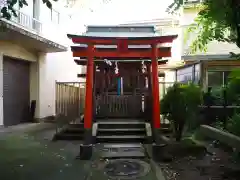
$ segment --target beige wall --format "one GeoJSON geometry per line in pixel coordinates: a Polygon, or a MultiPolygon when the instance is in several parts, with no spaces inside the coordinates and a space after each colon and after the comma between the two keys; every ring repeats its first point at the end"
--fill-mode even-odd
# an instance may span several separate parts
{"type": "Polygon", "coordinates": [[[12,43],[5,41],[0,41],[0,52],[4,54],[3,55],[12,57],[20,59],[24,59],[28,61],[35,62],[36,62],[38,58],[36,53],[31,52],[24,48],[12,43]]]}

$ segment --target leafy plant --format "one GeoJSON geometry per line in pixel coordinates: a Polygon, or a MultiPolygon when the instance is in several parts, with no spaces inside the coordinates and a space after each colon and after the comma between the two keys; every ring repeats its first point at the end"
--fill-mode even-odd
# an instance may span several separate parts
{"type": "Polygon", "coordinates": [[[229,78],[229,82],[227,88],[227,93],[228,103],[234,105],[240,105],[240,70],[238,69],[234,69],[236,70],[233,70],[230,74],[228,78],[229,78]]]}
{"type": "Polygon", "coordinates": [[[211,94],[211,95],[213,99],[213,105],[223,105],[224,99],[223,100],[223,95],[224,87],[220,87],[212,89],[211,94]]]}
{"type": "Polygon", "coordinates": [[[173,123],[176,140],[179,141],[181,140],[183,131],[187,121],[189,125],[189,120],[193,121],[193,117],[196,118],[196,114],[198,110],[198,106],[201,102],[201,89],[197,86],[193,84],[185,85],[181,85],[177,83],[176,82],[173,86],[168,89],[167,93],[163,98],[160,103],[161,103],[161,114],[164,115],[173,123]]]}
{"type": "Polygon", "coordinates": [[[237,136],[240,136],[240,114],[238,114],[236,113],[229,121],[228,125],[227,126],[227,130],[231,133],[237,136]]]}
{"type": "MultiPolygon", "coordinates": [[[[191,53],[195,53],[197,50],[202,51],[206,50],[206,46],[212,41],[215,40],[225,42],[235,43],[239,48],[240,46],[240,1],[236,0],[223,0],[219,1],[215,0],[204,0],[198,7],[199,11],[194,24],[188,28],[188,32],[197,34],[197,37],[192,41],[191,46],[191,53]]],[[[171,13],[175,13],[189,1],[187,0],[174,0],[174,2],[168,7],[167,11],[171,13]]]]}
{"type": "Polygon", "coordinates": [[[216,129],[224,130],[225,128],[224,127],[224,123],[221,121],[216,121],[213,125],[213,127],[218,128],[216,129]]]}

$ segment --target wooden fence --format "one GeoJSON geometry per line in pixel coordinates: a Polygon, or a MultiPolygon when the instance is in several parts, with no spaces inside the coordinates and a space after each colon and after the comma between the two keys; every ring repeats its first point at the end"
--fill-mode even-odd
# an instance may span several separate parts
{"type": "Polygon", "coordinates": [[[56,82],[56,116],[60,115],[64,115],[70,121],[74,121],[80,118],[80,117],[84,110],[85,100],[85,82],[56,82]]]}
{"type": "Polygon", "coordinates": [[[98,97],[96,101],[96,105],[97,111],[96,116],[100,118],[108,117],[109,118],[128,118],[133,117],[131,118],[141,117],[142,115],[142,95],[102,95],[98,97]]]}

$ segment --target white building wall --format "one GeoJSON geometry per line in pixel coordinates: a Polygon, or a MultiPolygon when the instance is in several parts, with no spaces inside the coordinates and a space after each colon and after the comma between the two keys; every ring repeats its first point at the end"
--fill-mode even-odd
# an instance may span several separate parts
{"type": "MultiPolygon", "coordinates": [[[[27,60],[31,60],[35,58],[36,62],[31,64],[30,71],[30,100],[37,100],[37,103],[35,117],[38,118],[43,118],[49,116],[55,115],[55,85],[56,81],[67,82],[74,82],[79,81],[79,77],[78,79],[76,74],[81,73],[81,67],[76,65],[72,56],[70,48],[69,47],[67,52],[51,53],[38,52],[33,58],[31,53],[25,51],[21,52],[19,50],[20,47],[9,47],[9,49],[4,45],[6,52],[12,54],[18,58],[24,59],[27,60]]],[[[29,5],[19,10],[29,17],[34,17],[41,22],[41,30],[39,33],[39,35],[47,39],[64,46],[70,47],[72,41],[67,38],[67,34],[69,31],[77,33],[82,33],[77,29],[84,30],[84,26],[81,22],[77,23],[72,23],[78,19],[72,19],[68,16],[66,8],[64,8],[65,2],[63,1],[53,2],[53,8],[54,10],[51,17],[51,10],[44,5],[41,0],[29,0],[28,3],[29,5]],[[36,1],[35,10],[33,10],[33,1],[36,1]]],[[[2,111],[2,101],[0,98],[0,111],[2,111]]],[[[0,124],[1,126],[1,119],[0,124]]],[[[1,48],[1,42],[0,45],[1,48]]]]}
{"type": "MultiPolygon", "coordinates": [[[[49,116],[55,115],[55,87],[56,81],[65,82],[74,82],[79,81],[79,77],[78,79],[76,74],[81,73],[81,67],[77,65],[74,61],[70,48],[69,47],[67,52],[53,53],[46,53],[48,54],[40,53],[39,56],[39,75],[40,73],[39,82],[39,99],[40,103],[39,112],[37,115],[37,118],[43,118],[49,116]]],[[[59,25],[56,21],[52,23],[50,16],[49,10],[46,6],[42,4],[40,12],[40,21],[43,21],[42,33],[46,38],[65,46],[70,47],[72,41],[67,38],[67,34],[69,30],[69,27],[78,29],[77,28],[84,25],[80,24],[77,24],[78,27],[74,27],[74,23],[67,14],[64,14],[64,10],[63,6],[58,7],[55,3],[53,6],[56,10],[60,12],[59,21],[59,25]]]]}
{"type": "Polygon", "coordinates": [[[40,106],[39,111],[38,118],[42,118],[56,114],[55,113],[55,85],[56,81],[67,82],[75,82],[79,81],[79,77],[78,79],[76,74],[81,73],[81,67],[76,65],[74,61],[73,60],[71,52],[67,51],[69,52],[56,53],[40,54],[39,59],[39,69],[40,73],[39,84],[39,88],[40,106]]]}
{"type": "MultiPolygon", "coordinates": [[[[178,35],[178,37],[173,41],[171,50],[171,54],[172,54],[171,58],[168,58],[168,65],[170,66],[174,65],[173,66],[181,61],[181,57],[182,51],[181,52],[182,42],[182,37],[183,39],[181,32],[182,30],[179,24],[174,24],[168,23],[170,24],[166,24],[163,26],[157,26],[158,30],[159,30],[159,34],[164,36],[169,35],[178,35]]],[[[170,83],[175,81],[175,76],[176,78],[175,71],[167,70],[164,71],[165,75],[165,82],[166,82],[170,83]]],[[[173,17],[176,19],[172,19],[176,21],[179,20],[179,17],[173,17]]]]}

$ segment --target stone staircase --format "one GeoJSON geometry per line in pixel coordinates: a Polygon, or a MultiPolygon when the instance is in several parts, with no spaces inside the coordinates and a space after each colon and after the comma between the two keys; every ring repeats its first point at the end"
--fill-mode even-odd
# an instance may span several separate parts
{"type": "MultiPolygon", "coordinates": [[[[112,119],[114,120],[104,121],[98,121],[97,123],[96,134],[96,143],[127,143],[125,144],[134,143],[149,143],[149,130],[146,125],[147,124],[143,121],[137,120],[118,120],[112,119]]],[[[61,140],[78,141],[82,141],[84,138],[84,127],[83,123],[80,123],[76,124],[69,124],[58,133],[56,133],[53,139],[54,140],[61,140]]],[[[163,124],[161,127],[161,132],[159,135],[167,137],[170,137],[172,133],[171,128],[170,130],[169,124],[163,124]]]]}
{"type": "Polygon", "coordinates": [[[54,140],[83,140],[84,136],[84,127],[83,123],[79,123],[77,124],[70,124],[68,125],[58,133],[56,133],[53,139],[54,140]]]}
{"type": "Polygon", "coordinates": [[[144,121],[132,120],[119,120],[115,119],[110,121],[99,121],[98,124],[96,140],[97,143],[146,143],[147,139],[147,135],[145,122],[144,121]]]}

